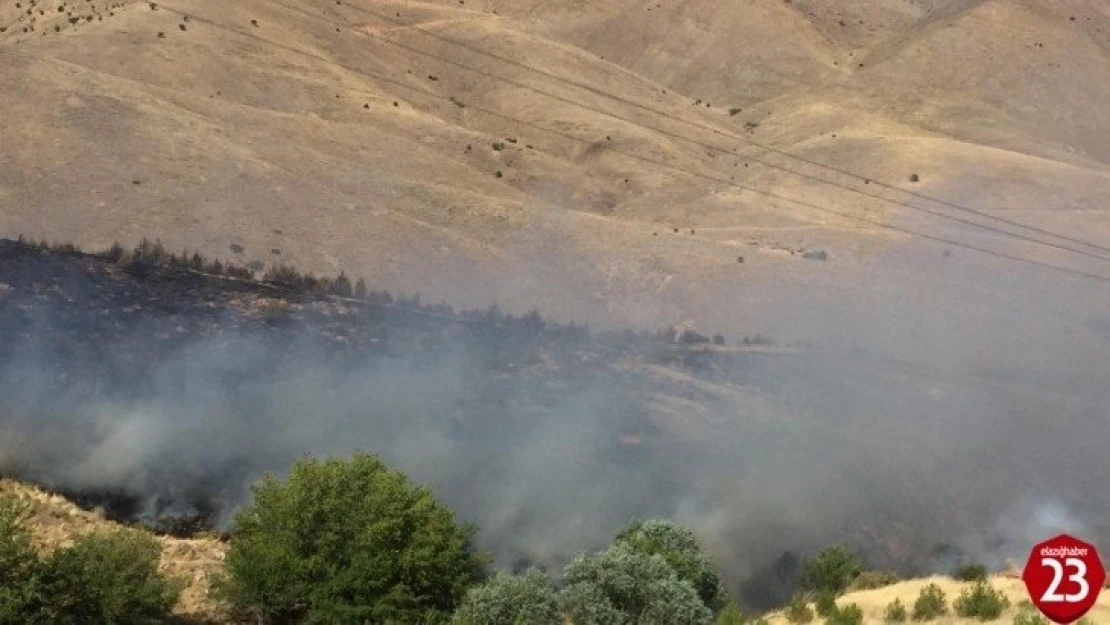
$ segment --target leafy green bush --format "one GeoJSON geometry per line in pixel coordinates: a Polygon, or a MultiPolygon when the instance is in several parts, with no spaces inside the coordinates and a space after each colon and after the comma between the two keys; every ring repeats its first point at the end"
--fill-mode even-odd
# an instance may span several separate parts
{"type": "Polygon", "coordinates": [[[904,623],[907,619],[907,611],[905,606],[899,599],[895,599],[894,601],[887,605],[884,614],[884,622],[889,623],[904,623]]]}
{"type": "Polygon", "coordinates": [[[547,577],[540,570],[530,569],[522,575],[516,576],[499,573],[482,585],[470,589],[452,621],[453,625],[515,625],[519,624],[552,625],[562,625],[563,619],[556,593],[547,577]]]}
{"type": "Polygon", "coordinates": [[[984,565],[976,564],[964,564],[956,567],[953,573],[953,578],[959,581],[966,582],[974,582],[985,581],[988,576],[988,571],[984,565]]]}
{"type": "Polygon", "coordinates": [[[32,545],[31,534],[25,522],[28,512],[27,508],[20,500],[10,496],[2,496],[0,500],[0,623],[17,623],[28,619],[38,598],[38,588],[34,578],[38,564],[38,557],[32,545]]]}
{"type": "Polygon", "coordinates": [[[691,584],[679,578],[675,571],[661,555],[652,555],[636,550],[627,542],[616,542],[604,551],[575,557],[564,570],[564,588],[561,594],[561,601],[565,613],[575,625],[599,625],[633,623],[640,625],[707,625],[712,622],[712,612],[704,604],[691,584]]]}
{"type": "Polygon", "coordinates": [[[946,596],[942,589],[934,583],[930,583],[921,590],[914,604],[912,616],[913,620],[918,621],[926,621],[934,619],[947,613],[948,610],[946,596]]]}
{"type": "Polygon", "coordinates": [[[863,613],[859,605],[853,603],[837,608],[834,603],[834,608],[825,621],[826,625],[862,625],[863,621],[863,613]]]}
{"type": "Polygon", "coordinates": [[[727,595],[720,579],[708,557],[701,549],[692,530],[665,520],[653,519],[641,522],[633,522],[618,534],[614,542],[627,544],[637,551],[649,555],[659,555],[674,569],[680,580],[687,581],[694,587],[702,601],[710,610],[715,611],[721,607],[727,595]]]}
{"type": "Polygon", "coordinates": [[[473,529],[457,523],[453,512],[436,501],[429,489],[411,484],[402,473],[388,469],[377,457],[358,453],[348,460],[333,458],[322,462],[308,458],[296,462],[284,483],[270,474],[252,488],[254,502],[235,516],[226,563],[228,575],[221,587],[223,596],[238,610],[261,620],[305,620],[311,622],[419,622],[447,620],[471,586],[482,579],[485,564],[470,546],[473,529]]]}
{"type": "Polygon", "coordinates": [[[156,539],[141,532],[125,530],[104,534],[90,534],[80,538],[70,547],[59,549],[43,560],[34,549],[27,524],[27,506],[13,497],[0,497],[0,623],[76,625],[86,623],[162,623],[168,621],[181,587],[163,578],[158,569],[161,547],[156,539]]]}
{"type": "Polygon", "coordinates": [[[789,623],[802,624],[811,622],[814,618],[813,612],[809,607],[804,593],[795,593],[792,597],[790,603],[785,611],[785,615],[789,623]]]}
{"type": "Polygon", "coordinates": [[[42,563],[40,577],[44,601],[41,611],[51,623],[163,623],[168,619],[180,593],[181,585],[167,581],[159,573],[160,544],[152,535],[133,530],[119,530],[114,532],[89,534],[76,540],[72,547],[57,550],[42,563]]]}
{"type": "Polygon", "coordinates": [[[827,617],[833,614],[837,610],[836,601],[836,594],[828,590],[823,590],[818,593],[815,603],[815,610],[817,615],[821,617],[827,617]]]}
{"type": "Polygon", "coordinates": [[[954,602],[954,607],[957,615],[966,618],[973,618],[984,621],[995,620],[1001,617],[1002,612],[1009,607],[1009,602],[1005,595],[992,587],[989,583],[981,581],[976,583],[970,588],[965,588],[954,602]]]}
{"type": "Polygon", "coordinates": [[[812,559],[806,561],[803,565],[801,580],[804,589],[816,591],[830,591],[836,594],[843,592],[862,572],[862,567],[857,557],[843,546],[837,545],[824,550],[812,559]]]}

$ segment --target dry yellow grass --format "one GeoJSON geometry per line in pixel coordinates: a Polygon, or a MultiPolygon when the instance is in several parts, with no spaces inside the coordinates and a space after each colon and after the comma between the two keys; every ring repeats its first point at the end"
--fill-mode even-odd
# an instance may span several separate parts
{"type": "MultiPolygon", "coordinates": [[[[955,581],[950,577],[935,576],[927,578],[907,580],[893,585],[877,589],[851,592],[837,600],[838,605],[858,604],[864,612],[865,623],[882,623],[886,607],[898,598],[906,608],[908,613],[912,613],[913,604],[922,588],[931,583],[937,584],[945,593],[949,608],[949,615],[929,622],[939,625],[970,625],[981,621],[956,617],[951,606],[962,590],[972,584],[955,581]]],[[[1010,624],[1021,603],[1029,600],[1025,586],[1017,574],[995,576],[991,578],[992,586],[1006,595],[1011,604],[997,623],[1010,624]]],[[[1110,592],[1102,592],[1096,605],[1087,615],[1091,622],[1098,625],[1110,623],[1110,592]]],[[[773,625],[784,625],[789,622],[782,613],[774,613],[768,619],[773,625]]]]}

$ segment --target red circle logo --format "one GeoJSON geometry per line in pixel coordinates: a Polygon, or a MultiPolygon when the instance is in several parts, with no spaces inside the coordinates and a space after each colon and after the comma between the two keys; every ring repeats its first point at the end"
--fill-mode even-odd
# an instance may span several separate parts
{"type": "Polygon", "coordinates": [[[1033,604],[1047,617],[1055,623],[1066,624],[1076,621],[1093,607],[1106,580],[1106,572],[1095,546],[1066,534],[1062,534],[1034,546],[1024,569],[1023,578],[1033,604]]]}

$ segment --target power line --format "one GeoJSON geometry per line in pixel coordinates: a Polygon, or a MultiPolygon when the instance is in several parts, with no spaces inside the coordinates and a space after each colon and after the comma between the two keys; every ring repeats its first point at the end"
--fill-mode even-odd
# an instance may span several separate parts
{"type": "MultiPolygon", "coordinates": [[[[352,4],[343,4],[348,8],[396,25],[410,28],[426,36],[461,48],[544,76],[606,98],[694,127],[791,159],[886,189],[987,219],[1105,252],[1110,253],[1110,247],[1082,240],[931,196],[794,154],[697,121],[691,120],[560,75],[461,42],[352,4]]],[[[1110,262],[1110,256],[1099,254],[1009,231],[888,198],[757,158],[752,159],[767,167],[809,180],[843,189],[863,196],[1031,243],[1070,252],[1110,262]]],[[[405,50],[485,76],[575,106],[723,154],[734,156],[729,150],[666,130],[632,121],[611,113],[562,96],[463,64],[375,34],[359,33],[405,50]]],[[[296,7],[274,0],[275,3],[326,23],[336,24],[296,7]]]]}
{"type": "MultiPolygon", "coordinates": [[[[595,147],[655,166],[665,168],[689,176],[744,190],[820,212],[864,223],[888,230],[945,244],[1013,261],[1040,267],[1101,282],[1110,282],[1110,277],[1001,252],[927,233],[820,206],[815,204],[711,175],[687,170],[661,161],[630,153],[527,121],[477,105],[467,104],[467,108],[526,127],[590,147],[595,147]]],[[[264,38],[254,34],[229,27],[190,13],[190,19],[218,29],[282,49],[295,54],[340,67],[350,72],[420,94],[426,97],[454,104],[453,99],[423,88],[413,86],[396,79],[369,71],[356,69],[329,58],[264,38]]],[[[187,13],[163,4],[165,10],[181,15],[187,13]]]]}

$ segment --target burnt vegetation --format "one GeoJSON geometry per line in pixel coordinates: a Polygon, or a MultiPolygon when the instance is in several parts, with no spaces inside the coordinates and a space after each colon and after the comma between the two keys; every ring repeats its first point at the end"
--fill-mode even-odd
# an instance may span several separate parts
{"type": "MultiPolygon", "coordinates": [[[[186,251],[173,252],[157,241],[144,240],[130,250],[118,244],[100,253],[85,253],[71,243],[0,239],[0,325],[16,346],[0,365],[41,353],[57,354],[46,366],[61,380],[80,380],[107,393],[128,397],[145,392],[150,370],[204,340],[220,345],[240,339],[266,345],[272,352],[244,376],[265,378],[303,358],[291,344],[309,342],[326,354],[326,367],[342,370],[399,357],[432,364],[458,348],[479,355],[481,365],[466,381],[474,388],[455,418],[479,431],[496,423],[512,424],[518,408],[495,398],[510,396],[517,385],[538,386],[528,410],[547,411],[564,397],[608,377],[617,385],[645,384],[639,375],[615,371],[609,364],[624,359],[688,368],[701,374],[726,375],[743,356],[724,349],[724,336],[710,338],[692,330],[591,332],[584,324],[551,320],[536,311],[512,315],[495,304],[485,309],[464,310],[371,288],[364,279],[348,276],[320,277],[281,263],[261,272],[186,251]]],[[[115,487],[76,489],[53,487],[85,507],[102,507],[109,518],[126,522],[139,521],[160,532],[182,537],[211,530],[215,516],[230,504],[208,475],[248,475],[253,459],[243,457],[195,474],[196,466],[178,467],[169,461],[157,469],[166,485],[154,494],[115,487]]],[[[650,441],[660,436],[637,399],[606,407],[616,431],[650,441]]],[[[0,474],[33,479],[48,487],[53,483],[22,465],[0,466],[0,474]]],[[[661,390],[697,398],[701,391],[675,384],[661,390]]],[[[228,379],[231,394],[239,379],[228,379]]]]}

